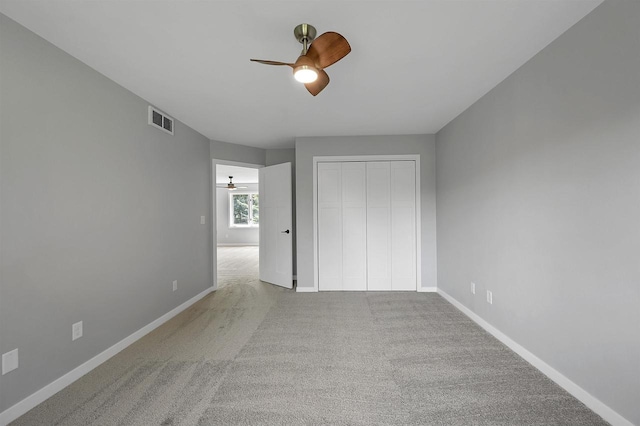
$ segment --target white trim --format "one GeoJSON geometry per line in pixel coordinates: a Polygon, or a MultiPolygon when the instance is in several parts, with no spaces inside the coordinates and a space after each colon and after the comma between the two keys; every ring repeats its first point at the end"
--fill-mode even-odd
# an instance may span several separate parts
{"type": "Polygon", "coordinates": [[[226,247],[245,246],[259,246],[259,243],[218,243],[217,246],[220,247],[226,247]]]}
{"type": "Polygon", "coordinates": [[[420,292],[438,292],[438,288],[436,287],[419,287],[417,291],[420,292]]]}
{"type": "Polygon", "coordinates": [[[343,162],[356,161],[360,162],[375,161],[414,161],[421,156],[418,154],[404,154],[400,155],[364,155],[342,156],[314,156],[313,159],[314,163],[319,162],[343,162]]]}
{"type": "Polygon", "coordinates": [[[516,353],[581,402],[613,426],[633,426],[633,424],[604,403],[593,396],[585,390],[558,371],[490,324],[457,300],[439,288],[438,293],[446,300],[516,353]]]}
{"type": "Polygon", "coordinates": [[[296,292],[305,293],[314,293],[318,292],[317,288],[311,287],[297,287],[296,285],[296,292]]]}
{"type": "MultiPolygon", "coordinates": [[[[416,195],[415,199],[416,207],[416,291],[430,291],[428,290],[421,290],[422,281],[421,248],[422,244],[421,233],[421,222],[422,218],[421,213],[420,158],[420,154],[408,154],[404,155],[367,155],[345,156],[313,156],[313,189],[312,200],[313,228],[313,291],[317,292],[319,288],[318,251],[317,196],[317,184],[318,162],[378,161],[415,161],[415,166],[416,183],[415,187],[416,195]]],[[[312,291],[310,290],[301,290],[304,291],[312,291]]]]}
{"type": "MultiPolygon", "coordinates": [[[[249,168],[253,168],[257,169],[265,167],[266,166],[262,164],[233,161],[220,159],[216,159],[212,158],[212,159],[216,164],[233,166],[249,168]]],[[[256,184],[255,182],[252,184],[256,184]]]]}
{"type": "Polygon", "coordinates": [[[205,290],[122,340],[82,364],[4,411],[0,415],[0,425],[5,425],[11,422],[58,392],[68,386],[106,361],[164,323],[177,315],[213,291],[213,287],[210,287],[205,290]]]}
{"type": "Polygon", "coordinates": [[[421,172],[420,155],[413,155],[415,163],[415,195],[416,211],[415,226],[416,226],[415,230],[417,238],[415,243],[416,245],[416,291],[421,291],[422,285],[422,270],[421,251],[422,241],[421,237],[422,233],[421,226],[422,221],[421,210],[421,172]]]}
{"type": "MultiPolygon", "coordinates": [[[[317,157],[313,157],[312,184],[312,199],[313,241],[312,239],[313,247],[313,286],[310,290],[308,287],[303,287],[303,290],[299,290],[296,286],[296,292],[317,292],[319,288],[318,243],[318,196],[317,192],[318,180],[318,164],[317,157]]],[[[297,217],[296,219],[297,223],[299,223],[297,217]]]]}

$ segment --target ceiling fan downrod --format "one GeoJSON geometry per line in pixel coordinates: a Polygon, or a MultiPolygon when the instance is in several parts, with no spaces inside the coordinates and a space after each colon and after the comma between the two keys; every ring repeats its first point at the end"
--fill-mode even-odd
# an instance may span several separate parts
{"type": "Polygon", "coordinates": [[[294,35],[298,41],[303,45],[302,55],[306,55],[308,51],[309,44],[315,39],[317,33],[315,27],[309,24],[304,23],[299,25],[294,28],[294,35]]]}

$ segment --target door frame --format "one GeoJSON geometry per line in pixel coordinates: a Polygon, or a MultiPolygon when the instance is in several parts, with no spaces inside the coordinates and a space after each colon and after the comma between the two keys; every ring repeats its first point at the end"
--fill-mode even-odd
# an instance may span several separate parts
{"type": "Polygon", "coordinates": [[[217,165],[226,165],[259,169],[265,167],[265,165],[261,164],[248,163],[233,161],[212,158],[212,171],[211,175],[212,185],[212,216],[210,220],[212,231],[211,229],[212,237],[212,279],[213,281],[212,286],[214,291],[218,289],[217,268],[217,188],[216,177],[217,165]]]}
{"type": "Polygon", "coordinates": [[[314,285],[312,288],[296,289],[296,291],[319,292],[318,241],[318,177],[318,163],[323,162],[358,162],[381,161],[415,161],[416,186],[415,184],[416,219],[416,292],[429,291],[422,288],[421,263],[421,217],[420,162],[420,154],[413,155],[366,155],[344,156],[313,156],[313,193],[312,197],[313,203],[313,239],[314,285]]]}

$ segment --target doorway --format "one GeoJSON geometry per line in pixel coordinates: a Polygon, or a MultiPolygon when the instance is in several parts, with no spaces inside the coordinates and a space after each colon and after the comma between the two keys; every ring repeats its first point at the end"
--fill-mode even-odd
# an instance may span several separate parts
{"type": "Polygon", "coordinates": [[[260,217],[259,176],[258,169],[263,166],[250,164],[214,160],[213,165],[215,179],[214,200],[215,223],[214,228],[214,285],[218,289],[231,285],[239,285],[259,281],[259,231],[260,217]]]}

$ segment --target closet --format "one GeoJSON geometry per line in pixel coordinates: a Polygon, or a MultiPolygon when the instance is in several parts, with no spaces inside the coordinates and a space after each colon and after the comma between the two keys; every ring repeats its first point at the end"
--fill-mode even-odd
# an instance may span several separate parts
{"type": "Polygon", "coordinates": [[[417,290],[416,257],[416,178],[415,161],[351,161],[347,162],[318,162],[317,168],[318,291],[413,291],[417,290]]]}

